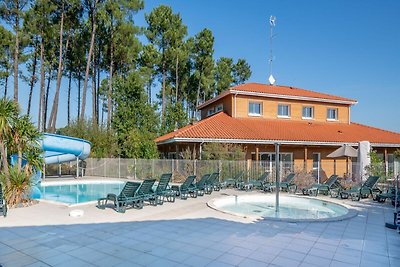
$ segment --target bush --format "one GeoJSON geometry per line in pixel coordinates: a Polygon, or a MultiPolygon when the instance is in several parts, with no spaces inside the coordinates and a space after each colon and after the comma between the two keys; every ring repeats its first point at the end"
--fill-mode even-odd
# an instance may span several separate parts
{"type": "Polygon", "coordinates": [[[2,173],[0,175],[0,179],[3,187],[5,199],[7,199],[7,204],[11,207],[15,206],[21,203],[29,203],[30,201],[31,178],[29,173],[25,172],[19,172],[17,166],[14,166],[9,169],[9,175],[2,173]],[[7,183],[7,178],[10,183],[7,183]]]}
{"type": "Polygon", "coordinates": [[[312,173],[308,172],[304,171],[306,170],[297,171],[294,179],[294,183],[297,185],[297,190],[300,191],[304,188],[308,188],[313,184],[316,182],[314,177],[313,177],[312,173]]]}

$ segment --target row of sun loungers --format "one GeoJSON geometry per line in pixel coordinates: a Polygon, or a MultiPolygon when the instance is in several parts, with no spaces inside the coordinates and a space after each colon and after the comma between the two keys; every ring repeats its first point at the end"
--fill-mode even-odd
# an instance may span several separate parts
{"type": "Polygon", "coordinates": [[[143,208],[145,202],[147,202],[151,205],[162,205],[165,201],[174,202],[176,197],[178,196],[182,199],[187,199],[189,196],[194,198],[206,194],[211,194],[213,190],[218,191],[222,188],[219,182],[219,173],[215,173],[203,175],[201,179],[195,184],[195,175],[188,176],[184,182],[180,185],[174,185],[170,186],[169,183],[172,177],[172,173],[163,174],[160,179],[155,189],[153,189],[156,179],[148,179],[141,182],[137,182],[127,181],[119,195],[113,194],[109,194],[104,198],[98,199],[98,207],[101,209],[105,209],[109,202],[111,202],[116,211],[124,213],[127,208],[143,208]]]}

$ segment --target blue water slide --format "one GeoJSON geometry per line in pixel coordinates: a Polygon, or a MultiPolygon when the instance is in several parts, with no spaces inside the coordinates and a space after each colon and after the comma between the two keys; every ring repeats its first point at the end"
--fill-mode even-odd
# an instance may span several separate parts
{"type": "Polygon", "coordinates": [[[77,138],[67,136],[45,133],[40,141],[40,144],[44,152],[44,160],[45,164],[54,164],[66,162],[74,161],[78,158],[80,160],[85,160],[89,156],[91,147],[91,143],[89,141],[77,138]]]}

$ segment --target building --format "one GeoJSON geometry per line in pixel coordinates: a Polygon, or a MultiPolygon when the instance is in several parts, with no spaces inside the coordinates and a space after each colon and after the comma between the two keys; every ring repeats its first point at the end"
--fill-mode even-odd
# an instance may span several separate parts
{"type": "Polygon", "coordinates": [[[326,156],[344,144],[357,147],[359,141],[369,141],[374,150],[385,160],[387,172],[393,167],[394,158],[393,154],[396,149],[400,148],[400,134],[356,123],[351,122],[351,107],[357,104],[357,100],[286,86],[268,85],[256,83],[249,83],[232,87],[197,107],[201,114],[201,120],[160,137],[155,140],[160,152],[164,157],[175,158],[188,147],[199,155],[203,144],[210,142],[241,144],[246,152],[246,160],[261,161],[267,166],[275,160],[274,143],[280,143],[281,161],[292,169],[303,169],[310,171],[317,166],[322,167],[327,175],[335,173],[341,176],[348,176],[351,171],[347,167],[347,158],[332,159],[326,156]]]}

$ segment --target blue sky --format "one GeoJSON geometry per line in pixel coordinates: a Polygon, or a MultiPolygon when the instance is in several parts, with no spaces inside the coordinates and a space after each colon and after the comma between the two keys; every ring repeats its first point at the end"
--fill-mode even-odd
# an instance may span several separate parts
{"type": "MultiPolygon", "coordinates": [[[[308,0],[297,1],[281,0],[269,1],[255,0],[251,1],[227,0],[177,0],[173,1],[147,0],[145,4],[145,10],[140,12],[135,18],[135,23],[145,26],[144,14],[160,4],[170,5],[174,12],[179,12],[188,28],[189,35],[193,36],[204,28],[211,29],[215,37],[215,58],[223,56],[236,58],[245,58],[251,66],[253,74],[249,81],[267,83],[268,74],[269,38],[269,18],[271,14],[277,17],[275,30],[274,47],[274,75],[279,85],[287,85],[357,99],[359,103],[352,108],[352,121],[400,132],[400,58],[400,1],[392,0],[340,0],[330,1],[308,0]]],[[[58,127],[66,123],[66,114],[61,112],[58,127]]],[[[66,92],[61,99],[66,103],[66,92]]],[[[38,87],[35,92],[37,98],[38,87]]]]}

